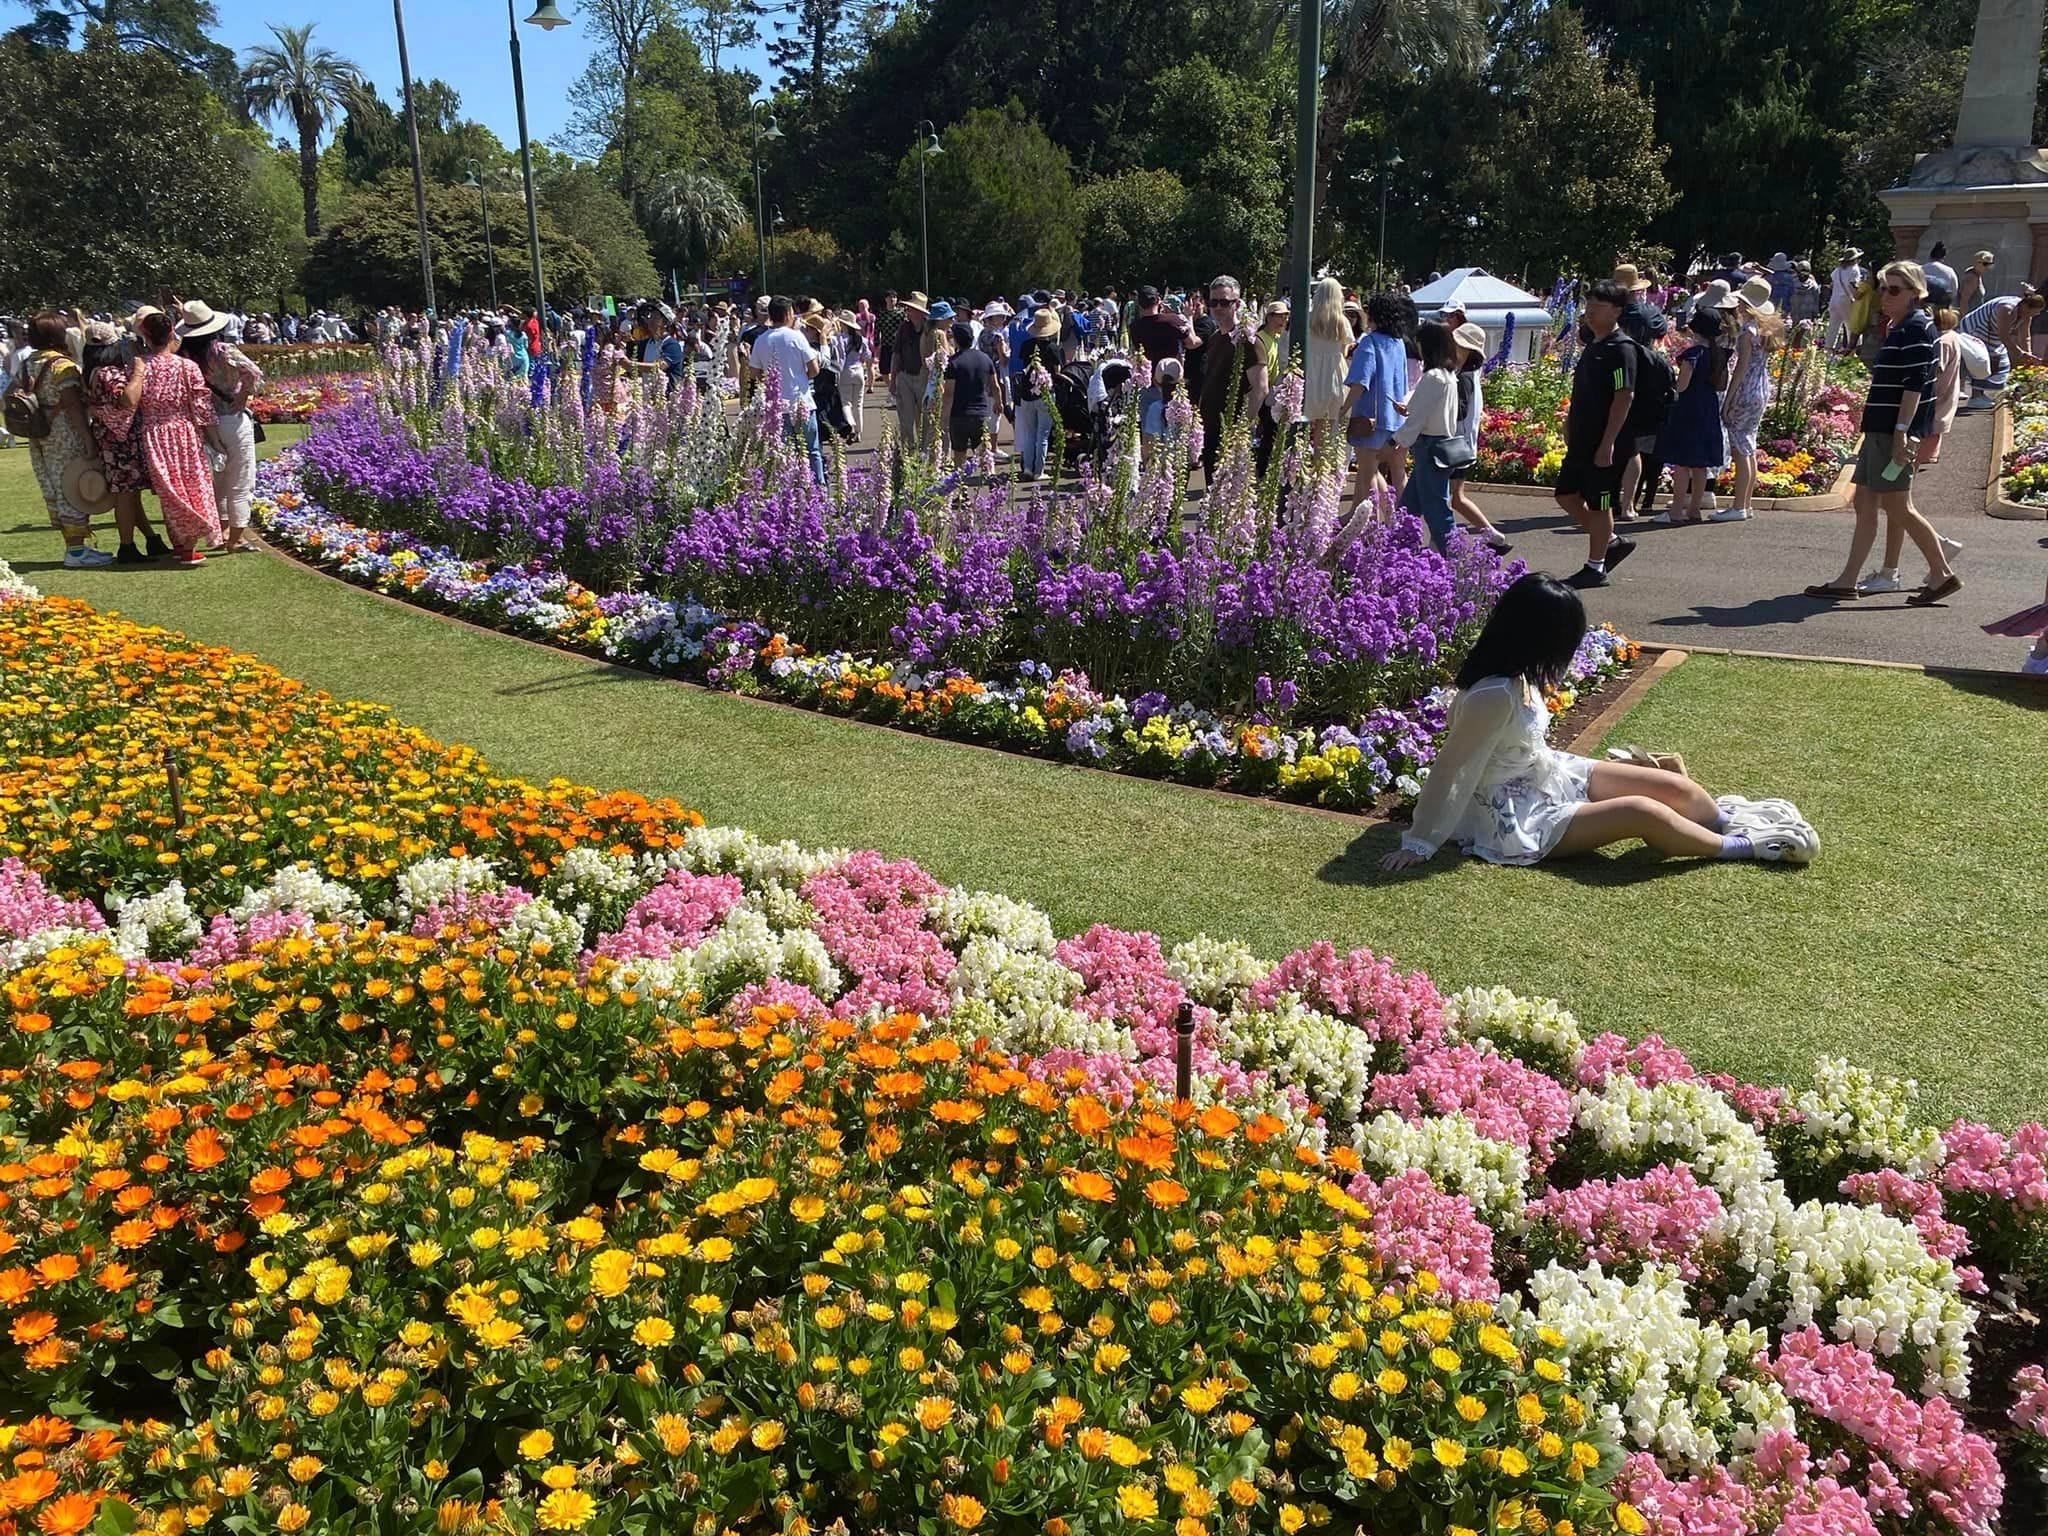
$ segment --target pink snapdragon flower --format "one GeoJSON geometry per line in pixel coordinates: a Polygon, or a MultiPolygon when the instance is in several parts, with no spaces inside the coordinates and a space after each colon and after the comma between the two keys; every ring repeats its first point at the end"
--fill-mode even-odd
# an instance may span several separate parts
{"type": "Polygon", "coordinates": [[[1389,1277],[1405,1281],[1424,1269],[1435,1275],[1450,1300],[1494,1302],[1501,1292],[1493,1271],[1493,1232],[1465,1195],[1441,1191],[1425,1171],[1411,1168],[1379,1182],[1362,1173],[1351,1180],[1347,1192],[1373,1210],[1370,1240],[1389,1277]]]}
{"type": "Polygon", "coordinates": [[[888,861],[874,851],[862,851],[804,881],[801,894],[816,912],[815,929],[834,963],[855,979],[853,987],[834,1005],[837,1016],[852,1018],[877,1009],[886,1013],[913,1012],[936,1018],[950,1012],[951,1001],[945,983],[956,961],[939,936],[926,926],[927,903],[944,887],[911,861],[888,861]]]}
{"type": "Polygon", "coordinates": [[[1375,1077],[1368,1102],[1374,1108],[1392,1108],[1411,1121],[1435,1115],[1463,1115],[1481,1135],[1519,1147],[1529,1155],[1532,1171],[1539,1171],[1553,1160],[1557,1141],[1570,1130],[1574,1118],[1571,1096],[1556,1081],[1516,1060],[1476,1046],[1461,1045],[1413,1054],[1407,1071],[1375,1077]]]}
{"type": "Polygon", "coordinates": [[[0,937],[24,940],[38,933],[57,928],[72,928],[99,933],[107,927],[103,916],[90,901],[66,899],[49,890],[39,874],[18,859],[10,857],[0,861],[0,937]]]}
{"type": "Polygon", "coordinates": [[[1628,1073],[1647,1087],[1698,1078],[1698,1072],[1680,1050],[1667,1044],[1660,1036],[1653,1033],[1634,1045],[1621,1035],[1606,1031],[1585,1046],[1575,1064],[1575,1073],[1580,1085],[1597,1090],[1618,1073],[1628,1073]]]}
{"type": "Polygon", "coordinates": [[[1282,993],[1295,992],[1307,1006],[1347,1021],[1366,1032],[1378,1045],[1402,1049],[1437,1046],[1443,1036],[1443,997],[1423,972],[1403,973],[1362,947],[1340,957],[1331,944],[1321,942],[1288,955],[1250,990],[1253,1005],[1269,1009],[1282,993]]]}
{"type": "Polygon", "coordinates": [[[1584,1256],[1610,1269],[1618,1265],[1654,1261],[1672,1264],[1687,1283],[1701,1279],[1702,1256],[1724,1213],[1722,1201],[1713,1189],[1698,1182],[1690,1167],[1659,1164],[1638,1177],[1590,1182],[1548,1194],[1530,1204],[1526,1215],[1532,1224],[1542,1224],[1575,1243],[1584,1256]]]}
{"type": "Polygon", "coordinates": [[[632,905],[618,931],[601,937],[596,952],[614,959],[665,958],[696,948],[745,896],[740,880],[730,875],[706,875],[674,870],[632,905]]]}

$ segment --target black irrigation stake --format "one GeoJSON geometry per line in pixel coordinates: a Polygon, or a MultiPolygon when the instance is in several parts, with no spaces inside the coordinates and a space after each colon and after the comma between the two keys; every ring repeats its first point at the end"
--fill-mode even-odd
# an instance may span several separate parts
{"type": "Polygon", "coordinates": [[[1192,1050],[1194,1027],[1192,1004],[1184,1001],[1177,1014],[1175,1025],[1175,1052],[1176,1098],[1180,1101],[1190,1101],[1192,1094],[1192,1050]]]}
{"type": "Polygon", "coordinates": [[[179,760],[174,749],[166,748],[163,755],[171,804],[172,817],[175,830],[182,831],[184,823],[184,813],[179,760]]]}

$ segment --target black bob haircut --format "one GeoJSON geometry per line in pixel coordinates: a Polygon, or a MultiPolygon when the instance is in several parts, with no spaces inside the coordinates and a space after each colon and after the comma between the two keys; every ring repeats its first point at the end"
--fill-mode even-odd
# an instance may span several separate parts
{"type": "Polygon", "coordinates": [[[1562,683],[1588,627],[1579,593],[1549,575],[1529,572],[1503,591],[1478,639],[1455,678],[1460,690],[1493,676],[1515,677],[1548,689],[1562,683]]]}

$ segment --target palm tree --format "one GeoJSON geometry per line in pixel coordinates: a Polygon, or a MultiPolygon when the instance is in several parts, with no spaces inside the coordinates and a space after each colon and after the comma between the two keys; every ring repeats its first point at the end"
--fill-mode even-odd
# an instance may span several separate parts
{"type": "Polygon", "coordinates": [[[671,173],[654,184],[645,197],[650,231],[694,270],[700,270],[718,249],[746,220],[746,211],[728,183],[702,164],[671,173]]]}
{"type": "Polygon", "coordinates": [[[328,49],[311,44],[312,23],[301,27],[269,27],[278,44],[250,47],[241,77],[248,110],[257,118],[287,118],[297,130],[305,232],[309,238],[319,234],[318,185],[318,141],[326,126],[340,116],[366,86],[357,65],[328,49]]]}

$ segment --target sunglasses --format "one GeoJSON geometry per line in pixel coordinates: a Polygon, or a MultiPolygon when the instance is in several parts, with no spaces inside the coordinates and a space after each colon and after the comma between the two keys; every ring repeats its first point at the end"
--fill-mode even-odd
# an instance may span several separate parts
{"type": "Polygon", "coordinates": [[[1883,286],[1882,291],[1886,296],[1899,296],[1910,291],[1906,287],[1896,284],[1888,284],[1883,286]]]}
{"type": "Polygon", "coordinates": [[[1209,301],[1212,306],[1236,306],[1241,301],[1237,298],[1214,296],[1209,301]]]}

